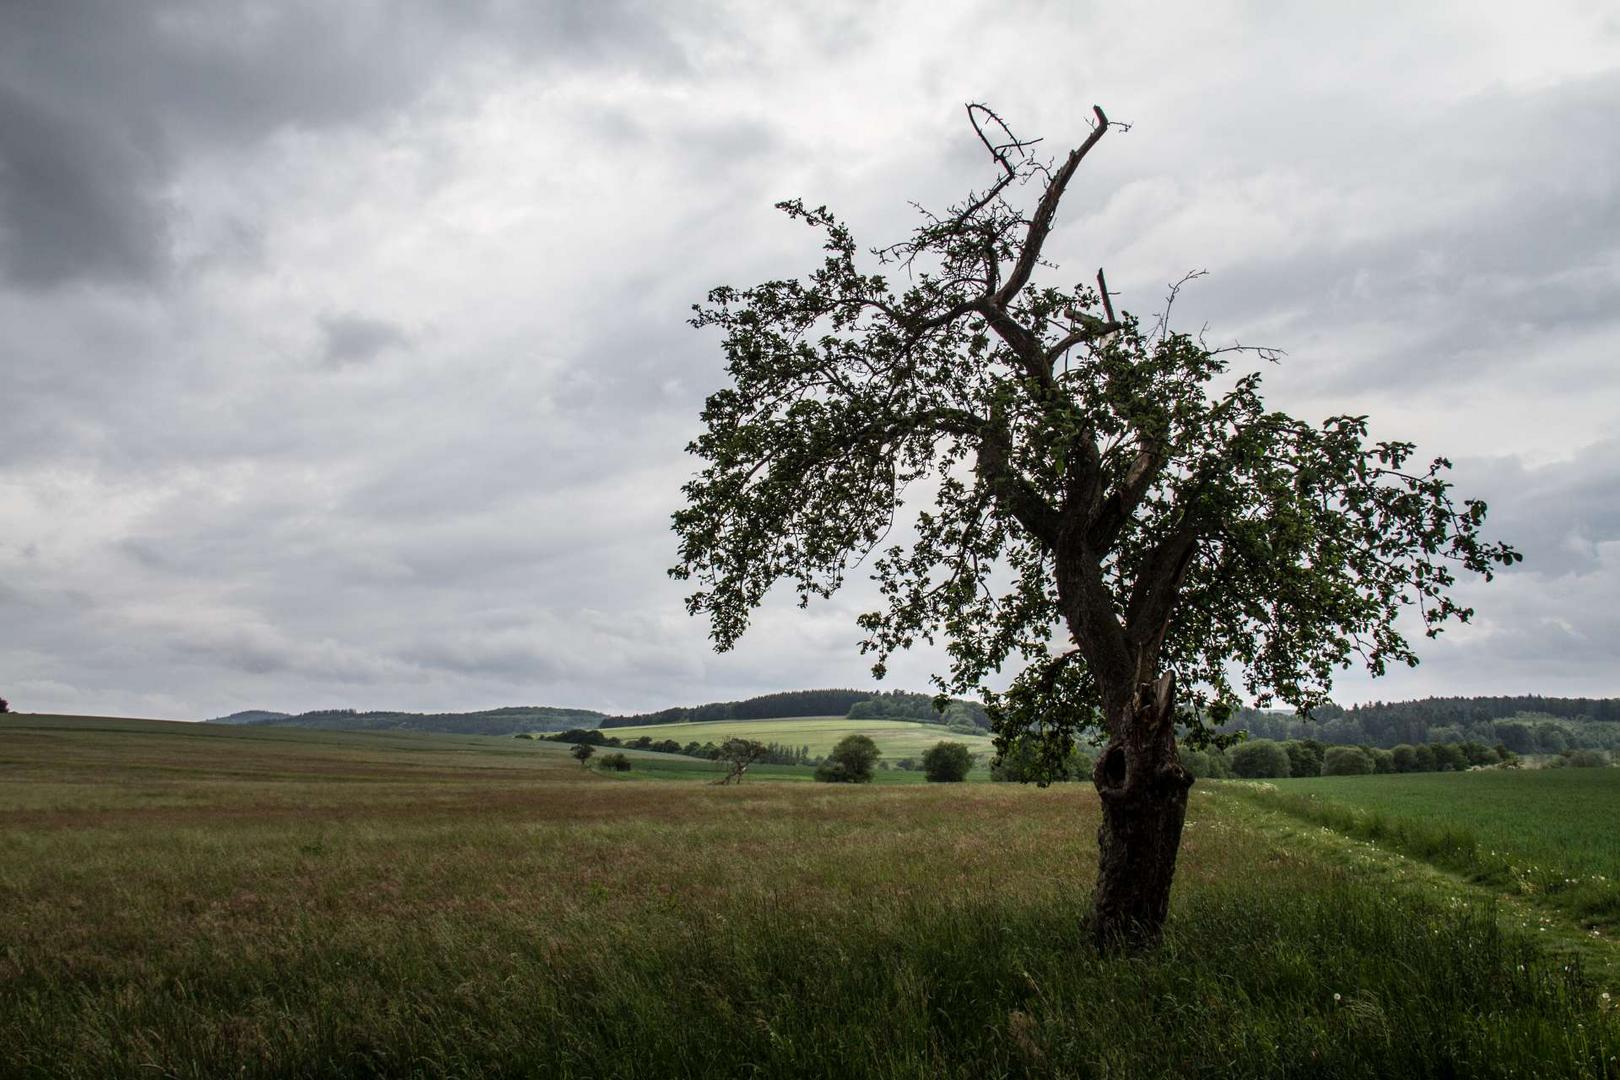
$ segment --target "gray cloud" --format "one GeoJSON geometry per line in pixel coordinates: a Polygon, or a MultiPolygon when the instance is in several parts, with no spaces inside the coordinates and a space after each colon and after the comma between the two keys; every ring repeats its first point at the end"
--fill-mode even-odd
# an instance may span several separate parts
{"type": "Polygon", "coordinates": [[[367,362],[388,349],[408,346],[412,339],[403,329],[385,320],[369,318],[357,314],[325,315],[318,322],[323,339],[322,356],[325,363],[333,367],[367,362]]]}
{"type": "MultiPolygon", "coordinates": [[[[1620,401],[1620,224],[1612,109],[1620,64],[1613,28],[1554,4],[1530,28],[1513,8],[1372,15],[1217,3],[1130,16],[1050,4],[825,5],[814,13],[622,3],[109,3],[28,1],[0,7],[0,537],[0,688],[18,707],[202,717],[249,706],[451,708],[530,702],[631,709],[799,686],[867,683],[853,616],[873,600],[866,582],[806,611],[773,597],[735,654],[716,656],[663,571],[675,557],[669,526],[702,398],[724,381],[718,341],[683,322],[708,287],[804,272],[821,258],[814,236],[770,208],[792,194],[834,207],[866,244],[894,241],[915,221],[907,199],[938,206],[985,177],[960,102],[987,99],[1056,152],[1082,132],[1091,100],[1138,125],[1090,158],[1052,245],[1069,278],[1105,263],[1132,310],[1156,311],[1163,283],[1193,265],[1213,272],[1183,297],[1181,324],[1287,348],[1292,356],[1268,381],[1279,406],[1361,413],[1458,460],[1458,492],[1490,500],[1492,532],[1525,548],[1526,565],[1466,594],[1480,623],[1429,646],[1423,667],[1375,684],[1348,673],[1345,698],[1506,690],[1599,692],[1620,637],[1620,488],[1612,421],[1620,401]]],[[[939,657],[924,650],[895,664],[894,684],[920,687],[939,657]]]]}
{"type": "Polygon", "coordinates": [[[538,63],[557,69],[586,65],[669,70],[683,63],[652,4],[579,0],[533,5],[424,0],[338,5],[310,1],[264,6],[173,0],[137,5],[95,0],[23,0],[0,10],[0,253],[12,282],[39,289],[78,279],[148,283],[170,267],[168,185],[185,160],[202,154],[233,153],[281,132],[383,123],[457,81],[476,83],[475,71],[538,63]]]}
{"type": "Polygon", "coordinates": [[[1457,469],[1458,486],[1487,499],[1492,530],[1512,543],[1526,555],[1522,570],[1545,582],[1597,573],[1604,568],[1606,553],[1612,570],[1620,568],[1613,549],[1620,544],[1620,438],[1576,448],[1573,459],[1533,466],[1513,457],[1459,461],[1457,469]]]}

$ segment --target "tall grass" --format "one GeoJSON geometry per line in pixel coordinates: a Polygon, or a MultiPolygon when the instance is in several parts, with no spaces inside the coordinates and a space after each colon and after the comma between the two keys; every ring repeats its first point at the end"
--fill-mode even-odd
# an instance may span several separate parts
{"type": "Polygon", "coordinates": [[[31,778],[0,791],[0,1077],[462,1077],[877,1076],[882,1077],[1619,1076],[1620,1023],[1578,966],[1551,959],[1485,909],[1377,892],[1341,866],[1285,850],[1220,799],[1195,799],[1166,945],[1147,959],[1096,957],[1085,924],[1097,813],[1089,792],[999,785],[876,788],[760,783],[733,790],[679,782],[615,783],[546,757],[481,766],[470,748],[402,770],[398,753],[367,743],[215,744],[177,778],[156,744],[127,745],[124,760],[78,782],[92,810],[72,808],[73,740],[9,745],[6,761],[31,778]]]}

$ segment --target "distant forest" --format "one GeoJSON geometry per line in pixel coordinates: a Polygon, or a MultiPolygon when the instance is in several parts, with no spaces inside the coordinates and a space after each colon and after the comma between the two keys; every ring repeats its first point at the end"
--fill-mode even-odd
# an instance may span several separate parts
{"type": "Polygon", "coordinates": [[[1247,730],[1252,736],[1279,740],[1314,739],[1324,743],[1390,748],[1404,744],[1477,742],[1490,746],[1500,744],[1517,753],[1557,753],[1576,748],[1620,749],[1620,698],[1562,698],[1527,695],[1519,696],[1430,698],[1409,702],[1374,703],[1350,707],[1328,706],[1315,710],[1312,720],[1303,720],[1293,713],[1240,709],[1223,731],[1247,730]]]}
{"type": "Polygon", "coordinates": [[[701,706],[672,708],[645,714],[608,717],[599,724],[604,728],[681,723],[821,716],[846,716],[852,719],[878,719],[907,720],[981,731],[989,730],[989,718],[978,702],[951,699],[943,712],[935,709],[933,695],[896,690],[878,693],[845,689],[828,689],[774,693],[737,701],[709,703],[701,706]]]}
{"type": "Polygon", "coordinates": [[[842,716],[855,703],[873,696],[868,692],[846,689],[821,689],[773,693],[737,701],[717,702],[690,707],[674,707],[650,713],[606,717],[599,726],[605,728],[692,722],[705,722],[815,716],[842,716]]]}

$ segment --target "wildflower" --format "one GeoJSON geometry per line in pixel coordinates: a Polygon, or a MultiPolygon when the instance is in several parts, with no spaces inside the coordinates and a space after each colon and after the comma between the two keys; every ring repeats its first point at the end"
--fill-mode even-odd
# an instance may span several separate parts
{"type": "MultiPolygon", "coordinates": [[[[1336,992],[1333,995],[1333,999],[1336,1004],[1341,1002],[1342,998],[1340,993],[1336,992]]],[[[1607,999],[1608,995],[1604,993],[1603,997],[1607,999]]]]}

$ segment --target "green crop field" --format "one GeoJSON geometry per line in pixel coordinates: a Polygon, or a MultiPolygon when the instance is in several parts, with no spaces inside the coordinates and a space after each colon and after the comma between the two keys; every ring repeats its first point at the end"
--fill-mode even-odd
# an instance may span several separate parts
{"type": "Polygon", "coordinates": [[[955,734],[942,726],[910,721],[882,720],[852,720],[840,716],[681,723],[605,728],[604,733],[627,741],[645,735],[657,740],[672,739],[684,745],[692,741],[718,743],[730,737],[743,737],[795,747],[808,746],[812,755],[825,755],[840,738],[853,733],[865,734],[872,738],[889,762],[906,757],[917,757],[943,739],[966,743],[981,761],[986,761],[993,752],[992,740],[988,736],[955,734]]]}
{"type": "Polygon", "coordinates": [[[1274,781],[1253,790],[1258,797],[1294,814],[1366,839],[1384,840],[1413,855],[1523,895],[1540,898],[1597,926],[1620,927],[1620,768],[1563,768],[1304,778],[1274,781]]]}
{"type": "Polygon", "coordinates": [[[1486,890],[1266,807],[1230,784],[1195,787],[1165,946],[1147,958],[1098,958],[1085,928],[1099,809],[1088,785],[831,785],[753,781],[731,788],[677,779],[625,781],[578,767],[562,745],[496,738],[344,733],[23,716],[0,718],[0,1076],[11,1077],[1185,1077],[1617,1077],[1620,1035],[1607,943],[1563,925],[1526,933],[1486,890]]]}

